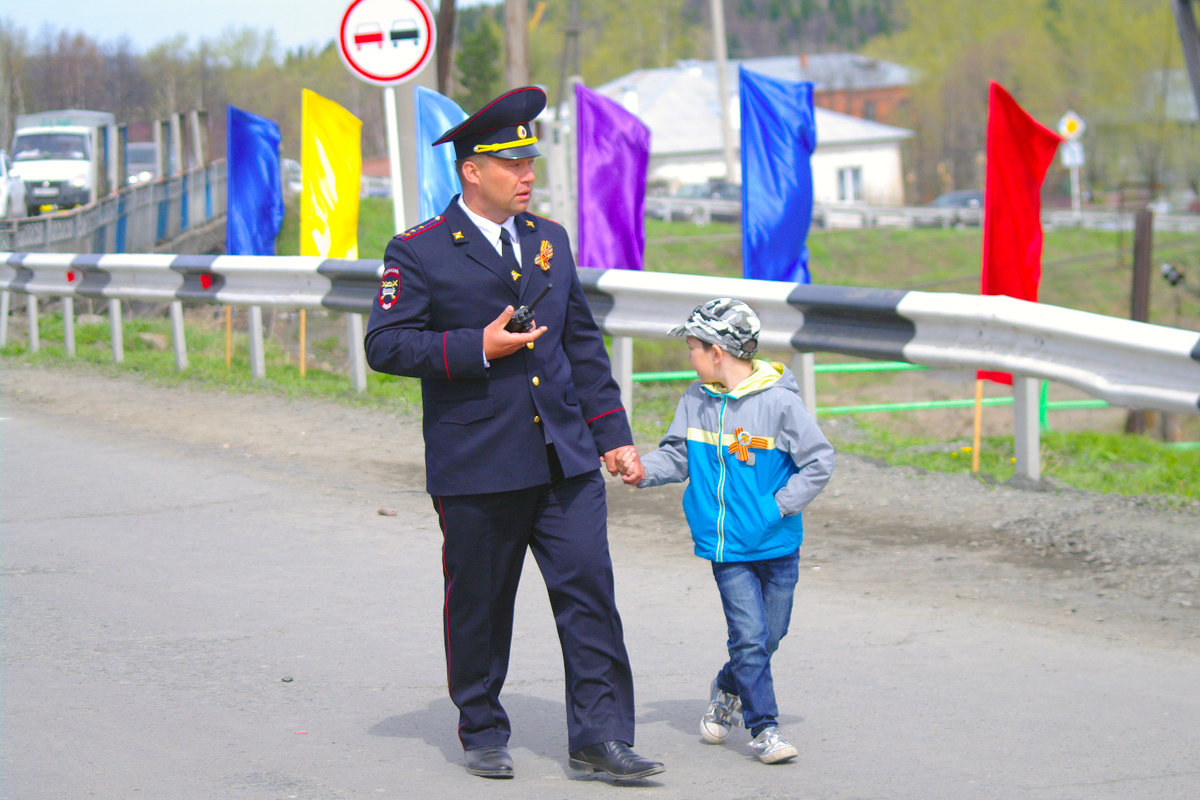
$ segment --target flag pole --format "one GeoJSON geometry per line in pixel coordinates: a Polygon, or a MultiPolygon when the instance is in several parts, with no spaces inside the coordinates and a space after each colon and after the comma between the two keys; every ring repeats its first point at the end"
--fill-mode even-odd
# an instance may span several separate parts
{"type": "Polygon", "coordinates": [[[303,378],[306,374],[306,309],[300,309],[299,316],[299,375],[303,378]]]}
{"type": "Polygon", "coordinates": [[[975,395],[974,416],[973,446],[972,453],[972,473],[978,473],[980,469],[981,423],[982,407],[983,379],[977,378],[976,383],[975,395]]]}

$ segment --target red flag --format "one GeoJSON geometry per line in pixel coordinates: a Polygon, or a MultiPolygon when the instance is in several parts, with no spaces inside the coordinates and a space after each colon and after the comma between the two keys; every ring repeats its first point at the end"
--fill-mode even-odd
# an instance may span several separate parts
{"type": "MultiPolygon", "coordinates": [[[[1042,181],[1061,140],[1057,134],[1039,124],[1020,107],[1003,87],[993,81],[990,85],[986,151],[986,180],[984,206],[981,293],[987,295],[1004,295],[1036,302],[1040,280],[1043,237],[1040,214],[1042,181]]],[[[1007,373],[979,371],[978,377],[1012,385],[1012,376],[1007,373]]]]}

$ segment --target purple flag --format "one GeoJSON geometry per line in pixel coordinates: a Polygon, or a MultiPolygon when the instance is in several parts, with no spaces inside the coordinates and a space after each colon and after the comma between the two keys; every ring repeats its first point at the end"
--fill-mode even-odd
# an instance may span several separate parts
{"type": "Polygon", "coordinates": [[[643,215],[646,177],[650,150],[650,130],[638,118],[613,101],[581,84],[576,84],[578,177],[578,262],[581,266],[642,270],[645,242],[643,215]]]}

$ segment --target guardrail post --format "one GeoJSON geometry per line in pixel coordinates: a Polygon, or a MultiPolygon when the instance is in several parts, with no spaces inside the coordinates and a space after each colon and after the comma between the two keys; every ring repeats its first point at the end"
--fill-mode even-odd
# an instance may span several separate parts
{"type": "Polygon", "coordinates": [[[182,302],[177,300],[169,304],[173,346],[176,366],[178,371],[185,371],[188,367],[182,302]]]}
{"type": "Polygon", "coordinates": [[[802,400],[809,412],[815,417],[817,413],[817,398],[815,372],[815,358],[812,352],[802,352],[792,355],[790,367],[798,383],[802,400]]]}
{"type": "Polygon", "coordinates": [[[362,315],[357,313],[349,313],[347,316],[348,346],[352,376],[353,389],[360,394],[366,391],[366,367],[364,337],[363,332],[364,324],[362,315]]]}
{"type": "Polygon", "coordinates": [[[265,367],[262,316],[261,306],[253,305],[248,307],[248,324],[249,354],[253,379],[261,380],[265,378],[265,367]]]}
{"type": "Polygon", "coordinates": [[[40,346],[38,304],[38,298],[32,294],[27,297],[27,303],[29,338],[29,347],[31,352],[39,352],[40,346]]]}
{"type": "Polygon", "coordinates": [[[76,356],[76,346],[74,321],[73,298],[65,295],[62,299],[62,314],[64,337],[64,346],[67,356],[76,356]]]}
{"type": "Polygon", "coordinates": [[[0,348],[7,347],[8,329],[8,320],[10,309],[10,293],[7,289],[0,292],[0,348]]]}
{"type": "Polygon", "coordinates": [[[622,404],[626,411],[628,420],[632,421],[633,411],[633,338],[625,336],[613,336],[612,341],[612,364],[613,374],[619,385],[622,404]]]}
{"type": "Polygon", "coordinates": [[[124,357],[122,312],[119,298],[113,298],[109,300],[110,332],[112,354],[115,363],[123,363],[124,357]]]}
{"type": "Polygon", "coordinates": [[[1040,434],[1038,416],[1038,405],[1040,381],[1035,378],[1013,375],[1014,416],[1014,442],[1016,461],[1016,476],[1035,481],[1040,480],[1040,434]]]}

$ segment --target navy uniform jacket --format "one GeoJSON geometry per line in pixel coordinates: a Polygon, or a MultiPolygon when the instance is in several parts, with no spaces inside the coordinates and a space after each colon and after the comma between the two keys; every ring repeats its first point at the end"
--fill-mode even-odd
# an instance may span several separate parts
{"type": "Polygon", "coordinates": [[[566,231],[558,224],[525,212],[517,216],[524,280],[518,284],[494,247],[454,200],[443,214],[393,238],[386,248],[380,293],[372,305],[365,341],[367,361],[375,371],[421,378],[427,490],[432,496],[502,492],[547,483],[550,478],[545,445],[552,442],[566,478],[597,470],[602,453],[633,442],[601,333],[595,322],[578,279],[566,231]],[[549,328],[533,345],[484,365],[483,329],[507,307],[532,302],[549,282],[554,286],[534,308],[535,324],[549,328]]]}

